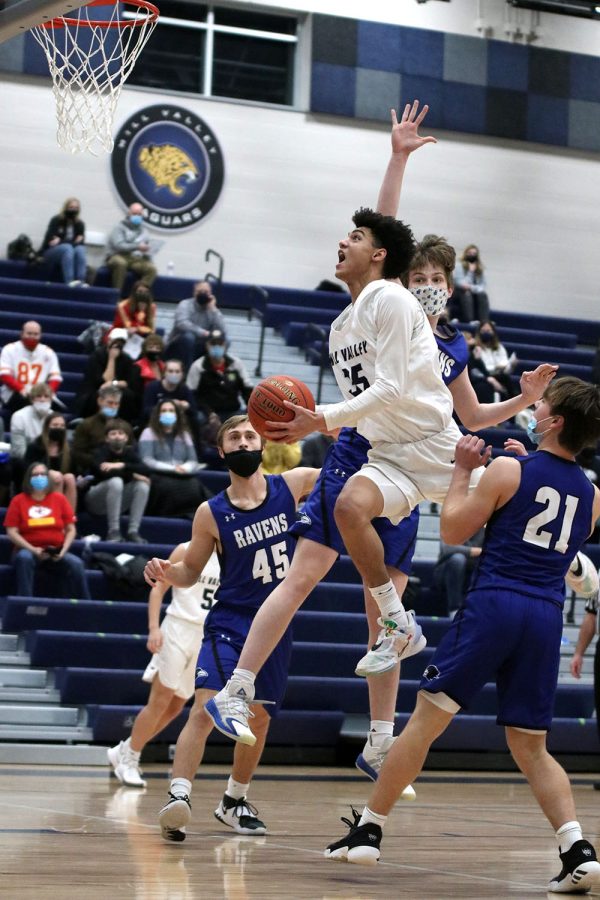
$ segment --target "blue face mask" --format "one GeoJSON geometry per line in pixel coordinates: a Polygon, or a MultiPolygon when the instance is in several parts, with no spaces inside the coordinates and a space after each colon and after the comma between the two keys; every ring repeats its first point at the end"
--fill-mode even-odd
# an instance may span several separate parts
{"type": "Polygon", "coordinates": [[[211,346],[208,351],[210,358],[216,360],[220,360],[224,358],[225,352],[225,348],[219,344],[215,346],[211,346]]]}
{"type": "Polygon", "coordinates": [[[117,408],[109,407],[101,407],[101,412],[104,416],[108,418],[112,418],[116,416],[118,411],[117,408]]]}
{"type": "Polygon", "coordinates": [[[48,487],[49,480],[47,475],[43,474],[31,476],[30,482],[31,486],[35,491],[39,491],[44,490],[48,487]]]}
{"type": "Polygon", "coordinates": [[[176,413],[172,412],[162,412],[159,417],[159,422],[164,426],[171,426],[176,424],[177,418],[176,413]]]}
{"type": "Polygon", "coordinates": [[[551,429],[547,429],[538,433],[536,430],[540,423],[554,417],[550,416],[546,417],[539,422],[533,414],[527,424],[527,434],[529,438],[536,446],[540,443],[544,436],[551,429]]]}
{"type": "Polygon", "coordinates": [[[134,214],[129,216],[129,220],[132,225],[137,226],[141,225],[143,221],[143,217],[140,215],[134,214]]]}

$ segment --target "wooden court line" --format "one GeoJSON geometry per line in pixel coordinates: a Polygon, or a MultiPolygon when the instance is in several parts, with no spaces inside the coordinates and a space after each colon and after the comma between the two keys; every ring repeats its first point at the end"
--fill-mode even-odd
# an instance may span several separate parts
{"type": "MultiPolygon", "coordinates": [[[[539,883],[523,882],[469,874],[463,871],[459,872],[390,862],[379,862],[377,865],[400,871],[407,871],[465,879],[475,882],[482,882],[539,891],[540,887],[539,883]]],[[[80,828],[67,830],[55,829],[45,829],[42,833],[74,835],[83,833],[86,821],[98,821],[131,825],[128,820],[107,816],[89,815],[50,808],[18,804],[0,800],[0,806],[6,806],[10,808],[56,814],[85,820],[80,828]]],[[[268,835],[262,847],[303,853],[324,859],[323,852],[295,845],[282,844],[270,839],[268,835]]],[[[223,841],[223,833],[187,831],[187,836],[193,836],[205,839],[214,837],[216,840],[223,841]]],[[[159,831],[159,826],[136,821],[136,826],[159,831]]],[[[345,864],[327,860],[326,865],[339,867],[345,864]]],[[[358,874],[364,867],[356,866],[348,870],[358,874]]],[[[185,843],[174,845],[183,851],[185,843]]],[[[234,841],[239,835],[230,835],[234,841]]]]}

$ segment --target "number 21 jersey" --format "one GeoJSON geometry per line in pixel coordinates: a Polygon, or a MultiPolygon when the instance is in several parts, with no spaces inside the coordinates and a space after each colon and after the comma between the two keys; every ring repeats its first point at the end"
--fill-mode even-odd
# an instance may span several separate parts
{"type": "Polygon", "coordinates": [[[287,532],[296,519],[296,507],[294,499],[282,475],[266,476],[267,494],[260,506],[250,510],[245,510],[233,505],[225,490],[208,501],[219,532],[221,549],[218,555],[221,569],[220,584],[215,597],[216,602],[248,611],[257,610],[287,573],[295,541],[287,532]]]}

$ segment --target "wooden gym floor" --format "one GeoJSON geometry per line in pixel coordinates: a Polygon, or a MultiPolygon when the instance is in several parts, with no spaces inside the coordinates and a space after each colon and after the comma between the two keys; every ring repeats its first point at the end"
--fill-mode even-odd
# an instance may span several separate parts
{"type": "MultiPolygon", "coordinates": [[[[350,769],[262,767],[249,794],[269,828],[267,837],[241,837],[216,821],[212,814],[225,787],[228,771],[221,766],[205,766],[193,789],[193,820],[184,844],[167,844],[160,838],[156,814],[167,798],[167,766],[145,766],[146,790],[123,788],[103,770],[60,767],[8,766],[0,768],[0,897],[10,900],[220,900],[333,900],[371,900],[398,897],[408,900],[443,900],[447,898],[532,898],[546,896],[545,884],[560,869],[553,835],[522,779],[515,775],[428,773],[416,784],[417,800],[399,804],[386,825],[381,863],[373,869],[328,861],[321,856],[325,845],[346,833],[339,816],[348,815],[350,802],[361,809],[371,783],[350,769]]],[[[586,836],[597,844],[600,831],[600,795],[592,789],[592,775],[573,778],[578,814],[586,836]]]]}

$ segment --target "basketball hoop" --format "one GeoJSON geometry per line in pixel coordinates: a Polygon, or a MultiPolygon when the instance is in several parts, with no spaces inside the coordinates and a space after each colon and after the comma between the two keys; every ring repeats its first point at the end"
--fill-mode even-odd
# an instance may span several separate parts
{"type": "Polygon", "coordinates": [[[101,151],[110,152],[113,148],[112,127],[115,112],[121,89],[157,22],[159,11],[149,0],[126,0],[126,5],[134,8],[131,13],[119,14],[123,4],[115,0],[96,0],[77,11],[79,18],[59,17],[30,29],[45,53],[52,78],[57,116],[57,140],[62,149],[75,153],[87,151],[96,156],[101,151]],[[113,8],[110,17],[98,20],[91,18],[91,11],[93,7],[113,8]]]}

